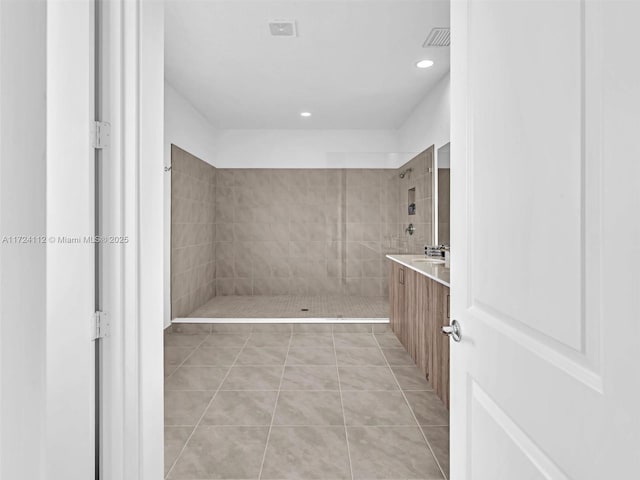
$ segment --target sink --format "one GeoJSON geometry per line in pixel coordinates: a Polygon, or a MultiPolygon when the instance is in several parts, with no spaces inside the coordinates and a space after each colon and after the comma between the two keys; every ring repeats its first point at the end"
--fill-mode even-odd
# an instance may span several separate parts
{"type": "Polygon", "coordinates": [[[419,258],[421,259],[416,259],[412,260],[412,262],[417,263],[424,263],[438,265],[444,264],[446,262],[442,259],[436,258],[419,258]]]}

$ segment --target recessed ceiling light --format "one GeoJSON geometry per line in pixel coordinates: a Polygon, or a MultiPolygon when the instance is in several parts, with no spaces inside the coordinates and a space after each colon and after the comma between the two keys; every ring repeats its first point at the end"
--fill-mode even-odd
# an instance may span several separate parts
{"type": "Polygon", "coordinates": [[[277,20],[275,21],[269,22],[269,26],[271,35],[273,36],[296,37],[297,35],[296,23],[295,20],[277,20]]]}
{"type": "Polygon", "coordinates": [[[310,117],[312,114],[309,112],[302,112],[301,111],[300,116],[305,117],[310,117]]]}
{"type": "Polygon", "coordinates": [[[419,68],[423,69],[428,68],[434,65],[434,62],[430,60],[422,60],[416,63],[416,67],[419,68]]]}

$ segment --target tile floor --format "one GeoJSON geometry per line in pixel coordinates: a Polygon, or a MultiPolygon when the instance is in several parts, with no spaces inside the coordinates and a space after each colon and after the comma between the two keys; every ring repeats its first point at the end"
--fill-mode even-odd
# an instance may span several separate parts
{"type": "Polygon", "coordinates": [[[246,296],[216,296],[188,316],[192,318],[336,318],[340,317],[349,318],[389,318],[388,297],[332,296],[309,296],[293,295],[271,296],[246,296]]]}
{"type": "Polygon", "coordinates": [[[448,475],[448,412],[386,324],[278,324],[194,325],[182,324],[165,335],[165,473],[167,478],[177,480],[234,479],[442,479],[448,475]]]}

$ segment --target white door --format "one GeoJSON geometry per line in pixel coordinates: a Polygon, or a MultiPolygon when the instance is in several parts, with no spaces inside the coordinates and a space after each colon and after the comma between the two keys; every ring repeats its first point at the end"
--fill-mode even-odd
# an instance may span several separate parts
{"type": "Polygon", "coordinates": [[[451,479],[524,480],[528,479],[623,480],[640,478],[640,149],[640,28],[640,1],[509,1],[453,0],[452,15],[452,316],[461,324],[462,340],[451,344],[451,479]]]}

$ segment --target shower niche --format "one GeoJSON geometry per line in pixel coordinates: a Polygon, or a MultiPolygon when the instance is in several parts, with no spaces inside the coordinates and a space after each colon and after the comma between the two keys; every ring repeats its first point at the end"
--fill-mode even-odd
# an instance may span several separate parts
{"type": "Polygon", "coordinates": [[[408,198],[407,202],[408,204],[408,215],[415,215],[416,213],[416,188],[414,187],[409,189],[408,190],[408,198]]]}

